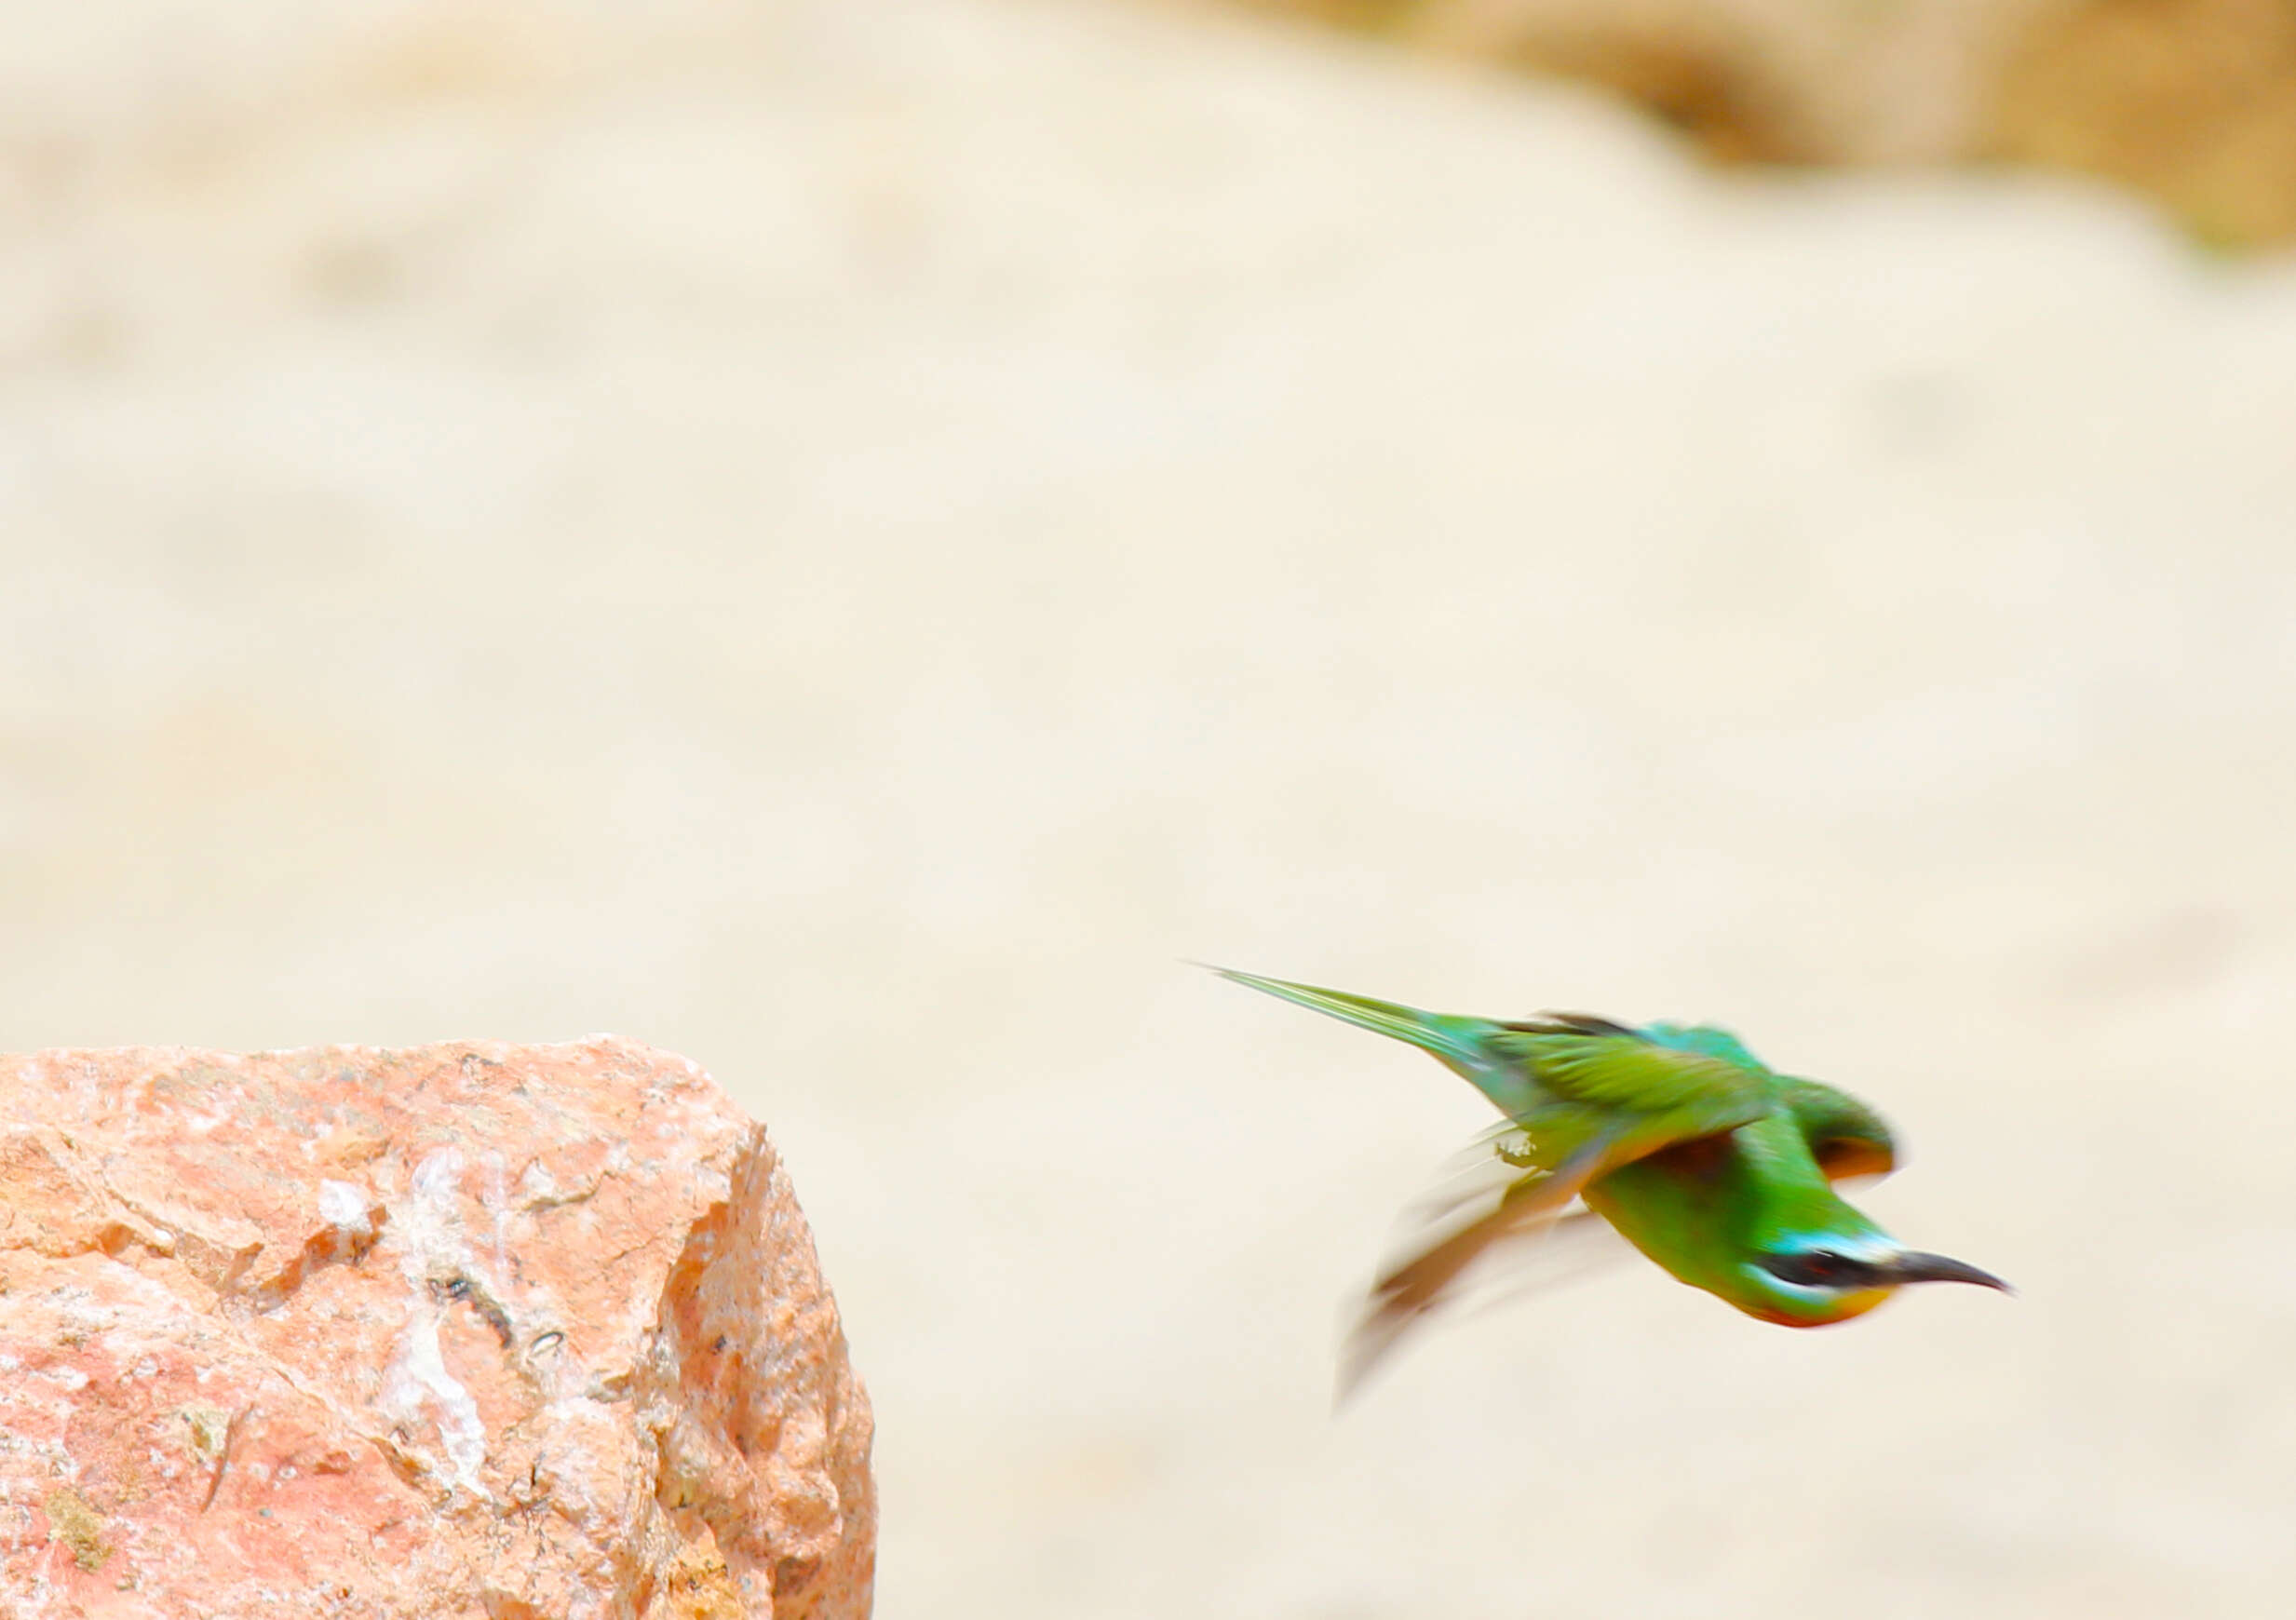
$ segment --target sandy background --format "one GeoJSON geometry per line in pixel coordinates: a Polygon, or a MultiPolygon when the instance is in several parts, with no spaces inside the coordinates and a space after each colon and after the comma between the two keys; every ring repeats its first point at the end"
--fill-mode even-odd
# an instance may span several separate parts
{"type": "Polygon", "coordinates": [[[0,992],[7,1046],[636,1035],[708,1063],[781,1139],[879,1410],[885,1617],[1475,1620],[1505,1616],[2279,1616],[2296,1568],[2296,1303],[2286,1019],[2296,956],[2296,269],[2198,259],[2133,201],[2046,179],[1721,182],[1603,102],[1283,31],[1098,5],[903,0],[711,7],[124,5],[9,8],[0,71],[0,992]],[[1209,979],[1184,955],[1492,1014],[1558,1006],[1727,1020],[1769,1058],[1871,1096],[1910,1139],[1911,1168],[1867,1200],[1900,1235],[2003,1271],[2023,1297],[1936,1289],[1835,1333],[1768,1330],[1635,1264],[1427,1338],[1339,1422],[1327,1410],[1336,1324],[1406,1199],[1483,1114],[1425,1059],[1209,979]]]}

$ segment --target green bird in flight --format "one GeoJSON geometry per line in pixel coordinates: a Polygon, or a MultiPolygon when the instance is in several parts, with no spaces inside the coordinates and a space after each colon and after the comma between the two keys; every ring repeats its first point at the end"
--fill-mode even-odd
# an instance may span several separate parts
{"type": "Polygon", "coordinates": [[[1767,1322],[1806,1329],[1867,1313],[1906,1283],[1953,1280],[2010,1291],[2003,1280],[1958,1260],[1906,1249],[1834,1192],[1835,1181],[1893,1170],[1897,1153],[1888,1126],[1867,1105],[1829,1085],[1772,1072],[1725,1030],[1662,1023],[1633,1027],[1582,1014],[1550,1014],[1516,1021],[1437,1014],[1371,998],[1215,967],[1221,977],[1421,1047],[1476,1087],[1507,1119],[1487,1141],[1492,1156],[1511,1173],[1489,1206],[1376,1280],[1342,1366],[1343,1395],[1494,1245],[1540,1234],[1566,1215],[1600,1218],[1672,1276],[1767,1322]]]}

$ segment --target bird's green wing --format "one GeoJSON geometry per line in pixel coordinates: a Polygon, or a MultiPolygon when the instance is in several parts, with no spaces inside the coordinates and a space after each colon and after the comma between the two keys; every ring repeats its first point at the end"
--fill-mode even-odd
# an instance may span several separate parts
{"type": "Polygon", "coordinates": [[[1741,1060],[1587,1015],[1553,1014],[1502,1025],[1485,1043],[1494,1054],[1520,1066],[1554,1098],[1646,1114],[1662,1114],[1690,1107],[1736,1115],[1750,1101],[1768,1103],[1776,1078],[1749,1057],[1741,1060]]]}
{"type": "MultiPolygon", "coordinates": [[[[1509,1116],[1519,1134],[1497,1140],[1493,1151],[1526,1172],[1541,1202],[1574,1196],[1584,1182],[1672,1144],[1736,1130],[1778,1105],[1777,1077],[1760,1065],[1654,1039],[1642,1032],[1584,1015],[1549,1015],[1496,1026],[1481,1039],[1483,1049],[1521,1077],[1523,1101],[1509,1116]]],[[[1530,1196],[1528,1186],[1509,1191],[1508,1197],[1530,1196]]]]}

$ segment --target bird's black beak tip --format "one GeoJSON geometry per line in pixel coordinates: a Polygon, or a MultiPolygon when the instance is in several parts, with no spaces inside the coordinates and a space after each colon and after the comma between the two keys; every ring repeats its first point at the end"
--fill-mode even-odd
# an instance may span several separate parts
{"type": "Polygon", "coordinates": [[[1928,1282],[1959,1282],[1988,1288],[2014,1297],[2018,1291],[2006,1281],[1976,1266],[1941,1255],[1911,1251],[1899,1257],[1890,1268],[1898,1283],[1928,1282]]]}

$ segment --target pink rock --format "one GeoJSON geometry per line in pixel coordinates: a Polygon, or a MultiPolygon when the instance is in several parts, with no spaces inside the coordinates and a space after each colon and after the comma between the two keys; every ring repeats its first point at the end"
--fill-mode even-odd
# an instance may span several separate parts
{"type": "Polygon", "coordinates": [[[0,1612],[12,1617],[287,1616],[858,1620],[871,1610],[875,1526],[870,1412],[802,1214],[767,1137],[689,1061],[602,1038],[561,1047],[463,1043],[396,1051],[344,1046],[247,1056],[149,1048],[0,1057],[0,1612]]]}

